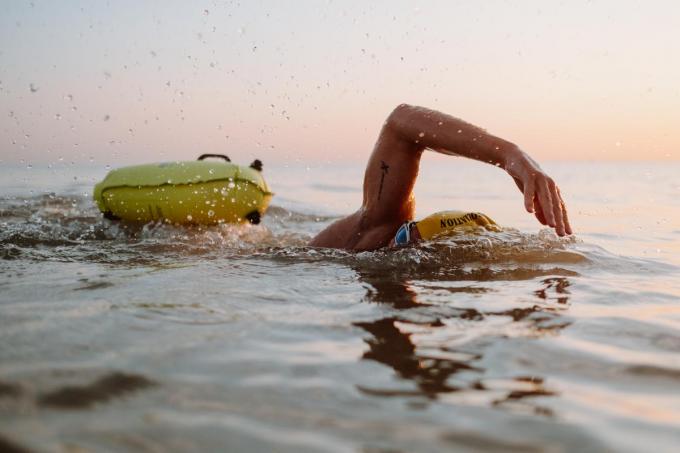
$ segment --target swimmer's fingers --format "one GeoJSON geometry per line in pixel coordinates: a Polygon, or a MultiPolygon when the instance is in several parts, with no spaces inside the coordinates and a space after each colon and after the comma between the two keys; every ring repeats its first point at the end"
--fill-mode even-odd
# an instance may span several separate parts
{"type": "Polygon", "coordinates": [[[559,188],[557,188],[557,190],[559,198],[562,211],[565,229],[566,234],[570,235],[573,234],[573,231],[569,220],[567,211],[566,206],[562,198],[559,188]]]}
{"type": "Polygon", "coordinates": [[[556,227],[556,222],[552,199],[553,197],[551,187],[554,183],[549,177],[541,176],[537,189],[539,201],[540,202],[545,219],[550,227],[556,227]]]}
{"type": "Polygon", "coordinates": [[[563,203],[560,196],[558,186],[551,180],[549,180],[549,185],[554,218],[555,222],[554,227],[558,236],[563,236],[566,234],[565,229],[565,223],[563,215],[563,203]]]}
{"type": "Polygon", "coordinates": [[[524,195],[524,201],[525,209],[530,213],[535,213],[534,200],[535,193],[534,186],[532,182],[528,182],[524,187],[523,193],[524,195]]]}
{"type": "Polygon", "coordinates": [[[542,208],[538,199],[538,195],[536,194],[535,193],[534,197],[535,215],[538,221],[543,225],[547,225],[547,222],[543,213],[543,212],[542,208]]]}
{"type": "Polygon", "coordinates": [[[523,192],[525,209],[530,213],[534,213],[537,219],[541,224],[550,226],[555,229],[556,233],[560,236],[564,236],[567,234],[572,234],[572,229],[568,217],[566,207],[560,193],[559,188],[553,180],[540,170],[531,173],[523,178],[513,177],[519,189],[523,192]]]}
{"type": "Polygon", "coordinates": [[[535,192],[533,183],[529,180],[526,184],[516,177],[513,178],[517,186],[524,196],[524,205],[527,212],[531,213],[535,212],[534,204],[535,192]]]}

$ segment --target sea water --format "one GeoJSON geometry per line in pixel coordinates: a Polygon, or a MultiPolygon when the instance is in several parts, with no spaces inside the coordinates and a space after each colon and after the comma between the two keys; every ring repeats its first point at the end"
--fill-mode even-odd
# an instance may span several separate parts
{"type": "Polygon", "coordinates": [[[363,164],[265,165],[264,173],[276,194],[261,226],[181,227],[163,224],[127,225],[103,219],[91,200],[92,186],[106,174],[105,166],[61,163],[48,166],[0,165],[0,449],[51,451],[327,451],[331,452],[526,451],[677,451],[680,441],[680,169],[679,163],[622,163],[552,162],[543,165],[561,186],[576,235],[560,239],[524,211],[522,197],[510,178],[499,169],[466,160],[426,155],[416,188],[418,217],[443,209],[482,211],[504,226],[503,232],[456,236],[404,249],[357,253],[306,247],[307,240],[335,219],[360,206],[363,164]]]}

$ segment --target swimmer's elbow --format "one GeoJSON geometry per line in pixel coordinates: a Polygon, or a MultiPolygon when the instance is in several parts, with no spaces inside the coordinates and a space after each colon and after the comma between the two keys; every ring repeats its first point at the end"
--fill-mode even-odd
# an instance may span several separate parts
{"type": "Polygon", "coordinates": [[[398,132],[403,129],[408,117],[411,116],[415,108],[409,104],[403,103],[395,107],[389,115],[385,123],[385,127],[393,131],[398,132]]]}

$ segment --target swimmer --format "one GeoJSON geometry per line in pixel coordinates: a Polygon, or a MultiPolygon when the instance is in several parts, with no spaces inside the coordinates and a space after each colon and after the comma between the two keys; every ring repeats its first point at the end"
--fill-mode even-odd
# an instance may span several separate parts
{"type": "MultiPolygon", "coordinates": [[[[355,212],[331,224],[312,239],[309,245],[316,247],[338,248],[358,251],[373,250],[391,245],[402,245],[431,237],[423,237],[419,230],[425,230],[426,224],[412,222],[415,206],[413,190],[419,168],[420,158],[425,150],[432,150],[439,153],[466,157],[501,167],[511,176],[524,196],[524,207],[529,213],[533,213],[539,222],[554,229],[558,236],[572,235],[566,208],[557,185],[530,156],[513,143],[492,135],[480,128],[443,113],[425,108],[402,104],[393,110],[385,122],[369,159],[364,177],[362,206],[355,212]]],[[[440,213],[437,219],[446,213],[440,213]]]]}

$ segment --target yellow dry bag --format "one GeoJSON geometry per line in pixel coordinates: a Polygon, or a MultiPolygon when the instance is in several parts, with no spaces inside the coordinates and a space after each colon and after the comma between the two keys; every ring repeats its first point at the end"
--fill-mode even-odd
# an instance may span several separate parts
{"type": "Polygon", "coordinates": [[[94,200],[105,217],[135,222],[163,221],[180,224],[197,224],[236,223],[248,222],[258,224],[273,195],[262,175],[262,163],[257,159],[249,166],[234,165],[227,156],[214,154],[203,154],[195,161],[183,161],[133,166],[112,170],[94,189],[94,200]],[[218,158],[224,161],[204,160],[210,157],[218,158]]]}

